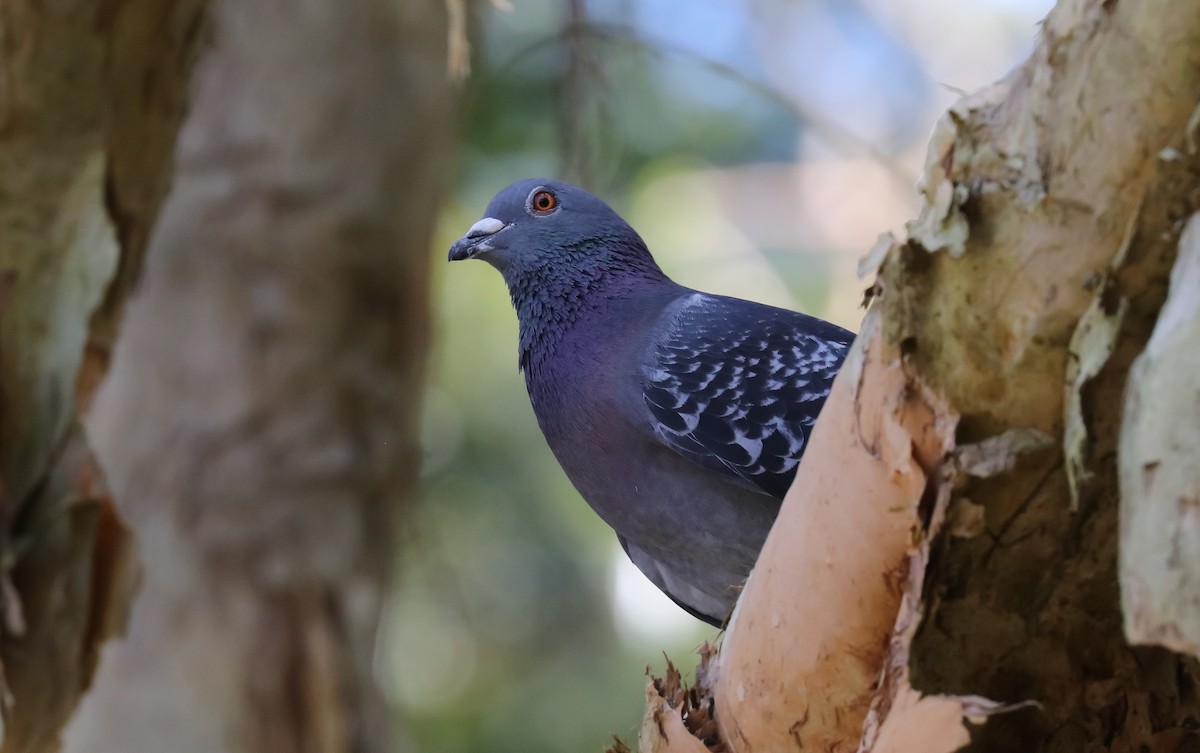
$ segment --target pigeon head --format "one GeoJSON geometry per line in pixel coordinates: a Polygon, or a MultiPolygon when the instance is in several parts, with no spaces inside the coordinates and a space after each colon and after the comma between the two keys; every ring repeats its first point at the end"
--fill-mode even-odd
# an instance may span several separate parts
{"type": "Polygon", "coordinates": [[[477,258],[487,261],[500,271],[514,294],[522,287],[545,289],[560,283],[576,284],[605,277],[625,275],[663,277],[639,235],[607,204],[583,189],[558,181],[542,179],[527,179],[513,184],[500,191],[491,201],[483,217],[450,247],[449,261],[477,258]]]}
{"type": "Polygon", "coordinates": [[[647,286],[672,285],[654,261],[640,236],[602,200],[575,186],[553,180],[531,179],[512,184],[495,195],[484,216],[450,247],[449,261],[480,258],[497,268],[504,277],[520,324],[519,363],[523,371],[541,357],[552,353],[565,334],[589,311],[597,309],[647,286]]]}

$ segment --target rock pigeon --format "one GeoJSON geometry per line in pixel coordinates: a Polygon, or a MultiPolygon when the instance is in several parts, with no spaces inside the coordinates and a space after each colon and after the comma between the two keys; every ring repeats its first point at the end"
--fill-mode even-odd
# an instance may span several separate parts
{"type": "Polygon", "coordinates": [[[658,588],[695,617],[719,627],[729,615],[791,483],[808,437],[855,335],[843,328],[810,316],[744,300],[699,292],[674,283],[660,270],[640,236],[606,203],[580,188],[553,180],[532,179],[514,183],[495,196],[484,215],[449,250],[449,260],[484,259],[502,273],[519,320],[519,363],[536,418],[555,457],[585,501],[614,529],[628,557],[658,588]]]}

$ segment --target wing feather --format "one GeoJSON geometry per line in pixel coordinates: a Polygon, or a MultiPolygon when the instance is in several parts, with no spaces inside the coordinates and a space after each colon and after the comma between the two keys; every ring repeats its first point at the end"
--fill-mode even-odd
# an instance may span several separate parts
{"type": "Polygon", "coordinates": [[[655,436],[667,445],[698,464],[781,499],[787,491],[817,417],[853,339],[853,333],[814,317],[741,300],[695,293],[670,306],[656,326],[641,374],[642,395],[655,436]]]}

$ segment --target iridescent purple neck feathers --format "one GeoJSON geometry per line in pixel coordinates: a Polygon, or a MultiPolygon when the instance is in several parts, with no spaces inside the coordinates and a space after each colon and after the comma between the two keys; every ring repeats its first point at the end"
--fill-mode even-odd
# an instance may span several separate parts
{"type": "Polygon", "coordinates": [[[502,270],[519,323],[519,367],[524,371],[534,359],[550,356],[565,333],[590,312],[655,286],[673,286],[646,250],[640,238],[621,240],[589,239],[558,247],[559,254],[536,265],[512,264],[502,270]]]}

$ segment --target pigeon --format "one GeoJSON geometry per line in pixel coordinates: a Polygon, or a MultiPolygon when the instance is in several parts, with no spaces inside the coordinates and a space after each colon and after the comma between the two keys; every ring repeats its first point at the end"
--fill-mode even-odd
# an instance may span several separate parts
{"type": "Polygon", "coordinates": [[[578,187],[554,180],[530,179],[514,183],[496,194],[482,217],[449,249],[449,261],[482,258],[502,273],[519,321],[519,362],[536,419],[553,454],[581,496],[615,532],[626,554],[645,576],[685,611],[719,628],[730,614],[790,485],[818,415],[854,337],[852,332],[812,316],[745,300],[700,292],[677,284],[663,273],[638,233],[602,200],[578,187]]]}

